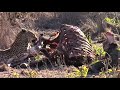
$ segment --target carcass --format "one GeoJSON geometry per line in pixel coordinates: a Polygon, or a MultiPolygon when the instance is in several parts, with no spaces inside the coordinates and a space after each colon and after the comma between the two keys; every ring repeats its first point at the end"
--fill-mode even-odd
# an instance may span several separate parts
{"type": "MultiPolygon", "coordinates": [[[[76,26],[71,25],[63,24],[60,29],[59,32],[58,31],[55,35],[55,38],[53,40],[47,39],[45,39],[42,35],[42,37],[40,36],[39,40],[36,45],[39,46],[41,45],[41,41],[43,43],[43,47],[39,49],[40,51],[44,49],[42,48],[46,49],[48,55],[44,54],[51,60],[49,61],[53,61],[57,60],[58,57],[55,56],[60,55],[64,58],[66,64],[69,65],[79,66],[84,64],[88,64],[91,63],[95,56],[93,52],[92,47],[89,42],[88,40],[82,31],[76,26]],[[46,48],[46,47],[48,44],[50,48],[46,48]]],[[[46,53],[44,50],[43,53],[46,53]]]]}

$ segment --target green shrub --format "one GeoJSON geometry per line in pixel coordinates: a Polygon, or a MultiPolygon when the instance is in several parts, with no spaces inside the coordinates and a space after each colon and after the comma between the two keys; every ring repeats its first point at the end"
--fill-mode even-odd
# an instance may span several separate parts
{"type": "Polygon", "coordinates": [[[116,19],[117,18],[112,18],[112,19],[107,17],[103,20],[106,20],[104,21],[112,25],[119,26],[120,24],[120,20],[116,19]]]}
{"type": "Polygon", "coordinates": [[[104,50],[102,46],[99,46],[94,44],[92,45],[96,55],[101,56],[105,56],[106,52],[104,50]]]}
{"type": "Polygon", "coordinates": [[[16,72],[13,72],[11,77],[14,78],[20,78],[20,74],[16,72]]]}
{"type": "Polygon", "coordinates": [[[72,72],[66,76],[69,78],[79,78],[83,77],[83,78],[87,77],[88,73],[88,69],[89,70],[86,65],[83,65],[78,68],[73,68],[72,72]]]}
{"type": "Polygon", "coordinates": [[[42,59],[46,57],[45,56],[40,54],[39,54],[34,57],[35,59],[35,61],[39,61],[44,60],[42,59]]]}

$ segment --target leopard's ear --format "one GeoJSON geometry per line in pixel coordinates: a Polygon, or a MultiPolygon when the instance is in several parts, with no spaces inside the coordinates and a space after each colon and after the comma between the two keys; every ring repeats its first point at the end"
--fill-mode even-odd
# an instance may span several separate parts
{"type": "Polygon", "coordinates": [[[22,29],[22,32],[27,32],[27,30],[26,29],[22,29]]]}

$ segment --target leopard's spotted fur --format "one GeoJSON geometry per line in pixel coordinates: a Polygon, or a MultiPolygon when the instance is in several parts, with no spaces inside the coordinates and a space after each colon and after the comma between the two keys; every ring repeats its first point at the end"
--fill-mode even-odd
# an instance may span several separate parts
{"type": "Polygon", "coordinates": [[[0,61],[2,61],[6,62],[8,59],[14,57],[12,56],[17,56],[19,54],[26,53],[27,51],[28,43],[32,43],[32,40],[37,40],[37,39],[34,33],[30,31],[25,30],[21,30],[18,34],[14,42],[11,46],[11,47],[5,50],[0,50],[0,61]]]}

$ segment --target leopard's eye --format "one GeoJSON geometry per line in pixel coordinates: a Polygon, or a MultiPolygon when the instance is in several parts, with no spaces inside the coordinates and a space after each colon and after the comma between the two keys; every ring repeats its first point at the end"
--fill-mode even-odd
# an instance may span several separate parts
{"type": "Polygon", "coordinates": [[[32,42],[35,42],[35,40],[32,40],[32,42]]]}
{"type": "Polygon", "coordinates": [[[33,39],[32,41],[34,44],[37,40],[38,39],[33,39]]]}

